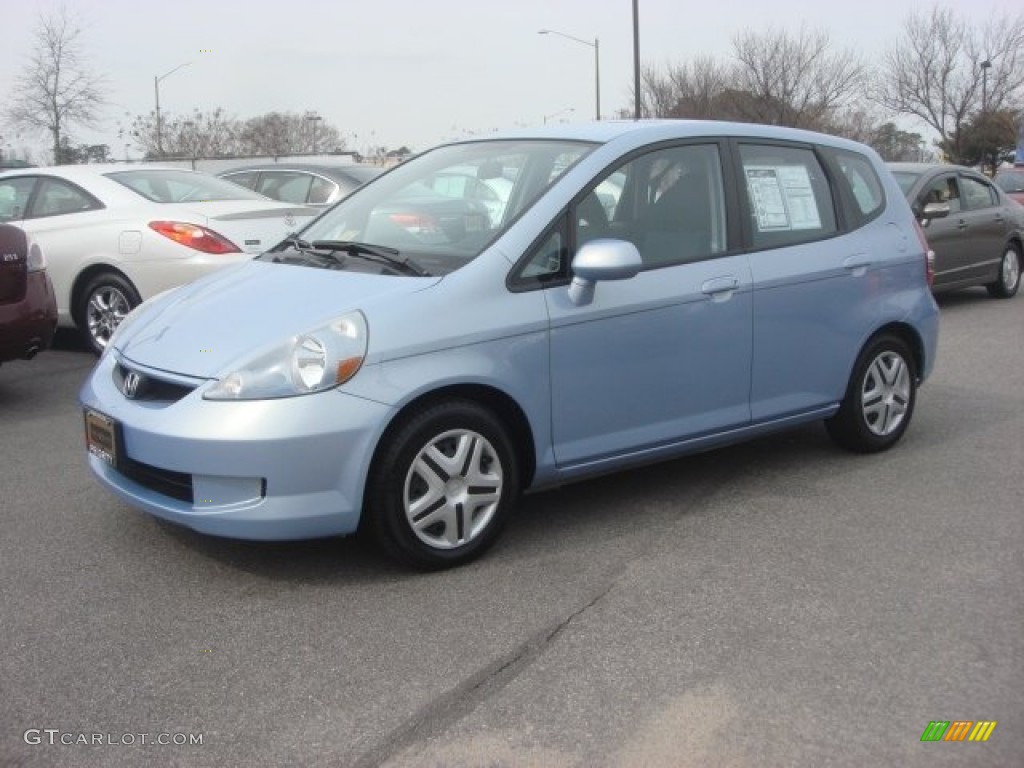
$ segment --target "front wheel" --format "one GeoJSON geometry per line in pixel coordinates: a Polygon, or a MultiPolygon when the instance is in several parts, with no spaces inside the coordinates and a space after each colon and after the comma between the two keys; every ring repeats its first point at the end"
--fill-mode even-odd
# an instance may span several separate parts
{"type": "Polygon", "coordinates": [[[500,421],[488,410],[471,401],[451,401],[428,407],[409,416],[382,446],[373,467],[367,491],[366,526],[388,554],[422,569],[436,569],[462,564],[482,554],[496,539],[520,490],[515,452],[500,421]]]}
{"type": "Polygon", "coordinates": [[[879,452],[892,447],[901,437],[909,425],[916,401],[917,377],[914,359],[906,343],[897,336],[883,335],[870,342],[862,351],[855,365],[843,400],[837,413],[826,421],[826,427],[831,437],[840,445],[849,450],[862,453],[879,452]]]}
{"type": "Polygon", "coordinates": [[[1009,298],[1015,295],[1018,291],[1021,279],[1021,254],[1019,248],[1013,243],[1006,245],[1006,250],[1000,264],[999,276],[996,281],[987,285],[986,287],[990,296],[997,298],[1009,298]]]}
{"type": "Polygon", "coordinates": [[[75,318],[83,339],[94,353],[101,354],[109,342],[114,332],[125,316],[141,302],[139,294],[129,281],[114,272],[105,272],[92,278],[81,293],[75,318]]]}

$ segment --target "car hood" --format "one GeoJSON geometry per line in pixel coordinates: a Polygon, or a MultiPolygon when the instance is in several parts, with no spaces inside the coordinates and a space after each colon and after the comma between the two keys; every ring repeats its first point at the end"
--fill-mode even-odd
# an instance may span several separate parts
{"type": "Polygon", "coordinates": [[[233,200],[229,201],[204,201],[162,204],[159,211],[166,212],[168,220],[182,220],[201,223],[232,241],[244,252],[258,254],[270,249],[289,234],[298,230],[321,212],[317,209],[272,201],[248,200],[233,200]]]}
{"type": "Polygon", "coordinates": [[[252,260],[217,272],[145,304],[114,346],[125,360],[151,368],[197,378],[220,378],[250,361],[253,357],[352,310],[364,310],[381,301],[421,291],[435,285],[441,278],[399,277],[320,269],[252,260]]]}

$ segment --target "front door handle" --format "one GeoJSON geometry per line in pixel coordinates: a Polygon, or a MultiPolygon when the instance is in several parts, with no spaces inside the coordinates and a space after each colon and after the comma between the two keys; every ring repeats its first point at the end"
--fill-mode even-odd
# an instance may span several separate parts
{"type": "Polygon", "coordinates": [[[961,230],[964,230],[968,228],[968,224],[965,219],[960,219],[958,223],[957,228],[961,230]]]}
{"type": "Polygon", "coordinates": [[[724,276],[710,279],[704,282],[701,287],[702,292],[717,301],[722,301],[730,297],[732,293],[739,287],[739,279],[734,276],[724,276]]]}

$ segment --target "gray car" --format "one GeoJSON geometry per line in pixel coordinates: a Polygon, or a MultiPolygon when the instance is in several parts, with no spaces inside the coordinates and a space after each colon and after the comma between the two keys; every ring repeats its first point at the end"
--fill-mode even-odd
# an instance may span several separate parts
{"type": "Polygon", "coordinates": [[[1013,201],[984,175],[965,167],[943,164],[893,163],[888,166],[907,197],[915,214],[922,222],[927,240],[935,255],[935,275],[932,289],[936,292],[983,285],[993,297],[1008,298],[1016,294],[1020,286],[1022,243],[1024,239],[1024,209],[1013,201]]]}
{"type": "Polygon", "coordinates": [[[238,167],[221,173],[220,177],[276,200],[323,208],[332,205],[347,196],[358,187],[380,174],[383,169],[374,166],[357,164],[341,165],[294,163],[281,163],[238,167]]]}

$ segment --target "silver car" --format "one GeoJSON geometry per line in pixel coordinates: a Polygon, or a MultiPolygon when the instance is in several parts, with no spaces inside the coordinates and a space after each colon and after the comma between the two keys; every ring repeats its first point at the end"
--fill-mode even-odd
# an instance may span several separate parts
{"type": "Polygon", "coordinates": [[[665,121],[560,126],[436,147],[363,186],[288,241],[251,261],[153,299],[125,319],[81,391],[90,467],[102,483],[126,502],[159,517],[211,534],[252,539],[285,539],[365,532],[396,557],[427,569],[458,564],[477,556],[495,541],[521,493],[823,420],[834,440],[853,451],[874,452],[892,448],[910,424],[918,388],[934,365],[939,315],[928,285],[927,243],[898,186],[872,150],[850,141],[784,128],[708,122],[665,121]],[[500,220],[477,200],[439,196],[430,181],[454,171],[512,182],[500,220]]]}

